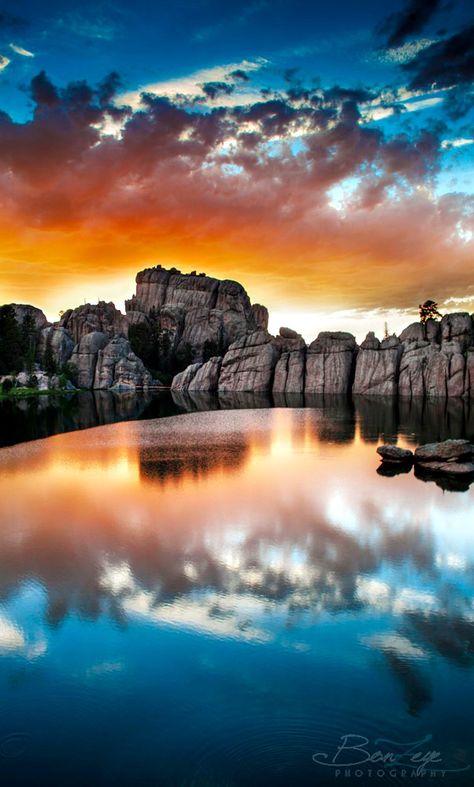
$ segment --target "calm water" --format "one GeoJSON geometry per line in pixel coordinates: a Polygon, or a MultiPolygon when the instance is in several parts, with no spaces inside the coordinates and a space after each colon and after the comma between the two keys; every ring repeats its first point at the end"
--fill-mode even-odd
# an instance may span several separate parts
{"type": "MultiPolygon", "coordinates": [[[[230,785],[425,784],[470,785],[473,771],[416,776],[403,758],[404,746],[415,742],[424,756],[436,749],[439,769],[461,769],[474,764],[473,723],[474,587],[474,487],[448,491],[408,473],[389,478],[379,474],[375,446],[382,436],[399,436],[402,446],[443,436],[473,435],[471,416],[465,408],[328,400],[303,409],[216,410],[145,421],[128,421],[0,449],[0,763],[4,784],[93,785],[230,785]],[[376,765],[340,771],[320,763],[333,760],[343,735],[354,735],[365,752],[393,752],[400,764],[377,776],[376,765]]],[[[361,751],[344,750],[338,762],[353,763],[365,758],[361,751]]],[[[198,410],[200,404],[180,401],[175,407],[198,410]]]]}

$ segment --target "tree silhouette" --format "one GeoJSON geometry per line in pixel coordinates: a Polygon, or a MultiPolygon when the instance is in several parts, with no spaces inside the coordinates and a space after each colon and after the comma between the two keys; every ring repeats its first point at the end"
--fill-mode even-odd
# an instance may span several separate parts
{"type": "Polygon", "coordinates": [[[432,319],[436,320],[442,317],[438,310],[438,305],[435,301],[431,300],[426,300],[424,303],[419,305],[419,310],[420,320],[422,324],[426,323],[428,319],[432,319]]]}
{"type": "Polygon", "coordinates": [[[6,374],[17,373],[23,368],[24,358],[24,342],[22,333],[16,319],[14,310],[11,305],[0,306],[0,374],[6,374]]]}

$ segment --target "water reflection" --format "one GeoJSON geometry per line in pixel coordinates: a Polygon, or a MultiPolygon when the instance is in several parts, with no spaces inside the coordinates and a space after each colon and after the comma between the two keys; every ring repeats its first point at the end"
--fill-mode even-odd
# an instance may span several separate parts
{"type": "MultiPolygon", "coordinates": [[[[378,674],[377,692],[396,692],[403,711],[393,709],[383,731],[392,732],[404,715],[415,720],[430,716],[429,729],[443,724],[436,673],[442,674],[453,695],[462,683],[461,704],[474,656],[474,619],[472,603],[474,580],[474,533],[470,526],[474,509],[473,494],[449,495],[434,485],[420,484],[412,474],[388,478],[378,476],[374,442],[398,424],[395,416],[374,417],[365,403],[334,400],[305,409],[218,410],[144,422],[127,422],[0,450],[0,656],[15,656],[29,663],[50,658],[61,631],[71,631],[72,619],[102,630],[107,620],[124,632],[137,625],[178,632],[217,642],[266,648],[268,670],[279,648],[306,659],[314,681],[321,667],[339,672],[339,684],[350,690],[352,680],[362,681],[371,700],[364,704],[363,725],[384,715],[369,687],[378,674]],[[34,619],[22,614],[20,599],[33,593],[34,619]],[[327,627],[335,624],[339,640],[334,642],[327,627]]],[[[345,710],[342,725],[348,728],[361,713],[357,693],[331,700],[345,710]]],[[[302,694],[298,696],[298,709],[321,718],[319,705],[302,694]]],[[[226,681],[242,680],[239,661],[229,657],[226,681]]],[[[216,688],[204,680],[203,703],[216,688]]],[[[413,433],[406,433],[402,440],[413,443],[413,433]]],[[[264,700],[271,706],[276,688],[264,700]]],[[[288,680],[298,679],[289,667],[288,680]]]]}
{"type": "Polygon", "coordinates": [[[353,399],[343,396],[311,395],[232,393],[219,394],[203,393],[161,392],[157,394],[116,394],[110,391],[81,391],[70,396],[61,398],[44,396],[22,400],[0,402],[0,447],[60,433],[129,420],[145,420],[185,413],[240,409],[306,408],[324,411],[321,439],[344,442],[353,440],[356,422],[363,441],[396,440],[399,434],[411,445],[450,438],[474,438],[474,404],[461,399],[405,400],[394,397],[368,397],[358,396],[353,399]]]}

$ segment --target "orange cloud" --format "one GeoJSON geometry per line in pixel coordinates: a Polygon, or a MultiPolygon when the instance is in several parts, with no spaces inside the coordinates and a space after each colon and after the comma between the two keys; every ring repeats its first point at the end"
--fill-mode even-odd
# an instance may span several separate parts
{"type": "Polygon", "coordinates": [[[436,200],[429,193],[438,162],[438,140],[429,132],[385,138],[383,132],[363,125],[357,105],[366,98],[362,93],[336,90],[296,98],[284,97],[246,107],[206,111],[174,105],[169,99],[145,97],[143,110],[133,113],[112,103],[118,79],[113,75],[95,90],[82,83],[58,91],[43,73],[33,80],[32,94],[37,106],[31,122],[18,125],[5,115],[0,117],[1,258],[0,301],[27,300],[52,311],[78,303],[96,289],[95,297],[126,297],[132,292],[134,272],[157,261],[242,281],[253,297],[275,308],[333,309],[391,307],[410,308],[428,294],[440,300],[464,292],[471,283],[471,252],[467,241],[473,206],[466,197],[452,195],[436,200]],[[331,206],[328,190],[350,178],[355,188],[347,205],[338,210],[331,206]],[[106,137],[101,130],[112,118],[122,131],[106,137]]]}

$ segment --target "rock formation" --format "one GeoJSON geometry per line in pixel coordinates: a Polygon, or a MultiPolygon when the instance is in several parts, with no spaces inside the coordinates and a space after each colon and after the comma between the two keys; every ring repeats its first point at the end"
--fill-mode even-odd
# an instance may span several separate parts
{"type": "Polygon", "coordinates": [[[277,394],[284,394],[303,393],[305,384],[306,344],[300,335],[288,328],[282,327],[277,338],[276,336],[275,344],[280,354],[280,355],[275,367],[273,386],[273,392],[277,394]]]}
{"type": "Polygon", "coordinates": [[[361,345],[357,356],[353,389],[353,394],[372,395],[393,395],[397,393],[399,368],[402,349],[399,338],[389,337],[380,342],[373,333],[369,333],[361,345]]]}
{"type": "Polygon", "coordinates": [[[259,328],[266,330],[268,322],[268,311],[260,305],[252,306],[245,290],[239,283],[228,280],[221,281],[203,274],[183,274],[175,268],[167,270],[159,266],[140,272],[136,278],[136,294],[125,304],[127,315],[138,312],[148,315],[155,314],[159,318],[161,328],[169,331],[173,350],[176,354],[189,352],[192,362],[202,361],[207,348],[211,348],[218,354],[224,353],[234,341],[259,328]]]}
{"type": "Polygon", "coordinates": [[[8,304],[13,308],[15,315],[15,319],[21,325],[27,316],[33,319],[36,329],[40,330],[48,325],[48,320],[42,310],[34,306],[27,304],[8,304]]]}
{"type": "Polygon", "coordinates": [[[76,370],[77,383],[80,387],[101,389],[115,387],[131,390],[155,384],[149,369],[156,369],[169,380],[174,376],[171,390],[187,393],[247,392],[271,394],[284,402],[310,402],[310,397],[331,395],[366,397],[377,396],[398,396],[401,400],[474,398],[474,319],[467,313],[447,314],[438,322],[433,319],[408,325],[401,334],[380,340],[370,332],[359,348],[351,333],[322,331],[308,347],[300,335],[285,326],[275,338],[268,331],[268,310],[260,304],[252,304],[244,288],[236,281],[216,279],[196,272],[185,274],[174,268],[167,270],[158,266],[139,272],[136,278],[136,293],[126,304],[126,315],[122,314],[112,303],[85,304],[65,312],[57,324],[49,325],[43,312],[30,305],[12,304],[19,323],[28,315],[33,317],[37,332],[36,359],[40,365],[49,348],[59,370],[69,359],[76,370]]]}
{"type": "Polygon", "coordinates": [[[262,330],[268,330],[269,315],[268,310],[266,307],[260,304],[253,304],[251,308],[252,313],[256,327],[262,330]]]}
{"type": "Polygon", "coordinates": [[[43,358],[48,346],[50,347],[54,361],[60,367],[70,359],[75,346],[73,338],[65,328],[54,326],[49,326],[42,329],[39,335],[37,350],[37,354],[40,360],[43,358]]]}
{"type": "Polygon", "coordinates": [[[403,352],[400,363],[400,371],[398,383],[398,392],[400,396],[407,397],[421,396],[428,397],[459,397],[469,393],[470,382],[467,378],[466,371],[467,352],[473,341],[473,322],[469,314],[465,313],[444,315],[439,325],[431,319],[426,327],[418,323],[408,327],[400,336],[403,348],[403,352]]]}
{"type": "MultiPolygon", "coordinates": [[[[402,398],[457,398],[474,396],[474,344],[473,321],[468,313],[445,315],[439,323],[429,319],[425,325],[415,323],[407,327],[399,337],[391,336],[380,341],[370,332],[359,348],[352,334],[337,332],[321,332],[308,348],[300,335],[288,328],[281,328],[278,337],[273,337],[265,331],[258,331],[248,334],[232,344],[222,358],[220,373],[215,364],[212,385],[203,381],[205,371],[199,379],[201,390],[215,390],[215,376],[220,375],[216,390],[272,392],[276,395],[314,395],[333,394],[369,396],[393,396],[398,394],[402,398]]],[[[183,377],[179,380],[183,391],[190,383],[183,377]]]]}
{"type": "Polygon", "coordinates": [[[414,457],[412,450],[402,448],[392,444],[385,444],[378,447],[377,452],[381,457],[383,462],[393,463],[412,462],[414,457]]]}
{"type": "Polygon", "coordinates": [[[357,352],[357,346],[354,338],[351,334],[343,332],[321,332],[316,339],[309,346],[306,360],[305,393],[310,394],[347,394],[351,388],[354,365],[357,352]]]}
{"type": "Polygon", "coordinates": [[[120,391],[132,391],[138,388],[147,390],[153,381],[151,374],[145,367],[142,361],[132,352],[129,341],[123,337],[112,338],[102,349],[98,349],[93,388],[98,389],[110,389],[120,391]]]}
{"type": "Polygon", "coordinates": [[[233,343],[223,358],[219,377],[218,388],[219,392],[242,391],[248,391],[263,392],[271,390],[272,386],[274,370],[279,356],[279,351],[271,335],[264,331],[259,330],[242,337],[233,343]]]}
{"type": "Polygon", "coordinates": [[[188,387],[188,391],[193,392],[216,392],[218,388],[219,378],[222,361],[221,357],[214,357],[200,366],[193,378],[188,387]]]}
{"type": "Polygon", "coordinates": [[[76,369],[76,384],[81,388],[93,388],[94,386],[98,352],[105,347],[108,340],[106,334],[96,331],[84,335],[74,350],[71,357],[71,363],[76,369]]]}
{"type": "Polygon", "coordinates": [[[99,303],[94,305],[90,304],[85,304],[73,309],[66,310],[59,321],[59,327],[65,328],[72,337],[77,345],[86,334],[99,331],[103,333],[110,338],[122,335],[127,337],[128,331],[128,323],[125,317],[115,306],[112,302],[107,303],[103,301],[99,301],[99,303]]]}
{"type": "Polygon", "coordinates": [[[416,476],[425,481],[433,481],[445,489],[465,491],[474,477],[474,448],[467,439],[449,439],[441,442],[425,444],[417,447],[414,454],[409,450],[391,444],[387,444],[377,447],[377,453],[381,456],[382,462],[377,471],[380,475],[390,476],[409,471],[414,462],[416,476]]]}

